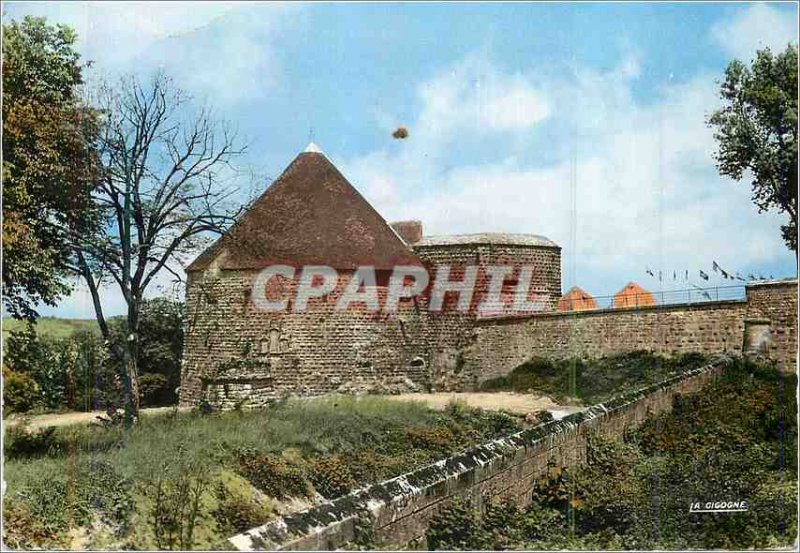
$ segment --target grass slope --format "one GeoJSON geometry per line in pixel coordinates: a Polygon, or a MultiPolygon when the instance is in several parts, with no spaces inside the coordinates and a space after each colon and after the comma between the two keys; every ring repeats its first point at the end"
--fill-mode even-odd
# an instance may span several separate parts
{"type": "Polygon", "coordinates": [[[69,546],[75,531],[89,536],[80,546],[147,549],[223,547],[225,538],[273,517],[278,502],[300,497],[309,501],[340,496],[359,486],[394,476],[518,428],[516,421],[506,415],[478,411],[455,405],[441,413],[418,403],[395,402],[370,396],[309,400],[288,400],[260,410],[206,415],[183,413],[143,418],[132,431],[79,424],[32,434],[7,434],[5,476],[8,485],[5,501],[6,542],[17,548],[69,546]]]}
{"type": "MultiPolygon", "coordinates": [[[[100,332],[95,319],[67,319],[52,317],[43,317],[37,320],[36,328],[39,335],[58,339],[62,338],[66,338],[81,330],[86,330],[100,332]]],[[[4,343],[11,331],[18,330],[24,328],[27,323],[10,317],[3,317],[3,324],[2,337],[4,343]]]]}

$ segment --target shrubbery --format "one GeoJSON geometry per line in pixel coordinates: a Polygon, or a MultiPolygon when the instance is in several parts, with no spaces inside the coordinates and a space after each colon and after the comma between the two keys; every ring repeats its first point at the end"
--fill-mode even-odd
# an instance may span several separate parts
{"type": "MultiPolygon", "coordinates": [[[[116,368],[98,331],[80,330],[66,337],[52,337],[38,334],[35,324],[29,324],[10,333],[5,348],[8,369],[4,368],[4,398],[9,411],[20,413],[35,409],[50,410],[66,409],[84,411],[96,410],[121,404],[122,391],[116,368]]],[[[174,404],[177,400],[175,392],[180,382],[180,358],[183,339],[182,328],[183,304],[163,299],[145,301],[140,321],[139,336],[140,349],[139,358],[140,386],[143,406],[157,406],[174,404]]],[[[119,319],[111,318],[109,322],[112,332],[117,335],[123,331],[119,319]]]]}
{"type": "MultiPolygon", "coordinates": [[[[97,425],[73,425],[32,433],[19,424],[12,427],[7,437],[6,473],[11,530],[16,542],[39,547],[62,548],[71,528],[88,528],[93,546],[104,549],[211,548],[224,546],[224,540],[235,533],[266,522],[275,513],[269,500],[314,502],[322,496],[329,500],[371,483],[402,474],[473,445],[518,429],[514,418],[455,405],[441,413],[416,403],[397,402],[372,396],[279,402],[261,410],[207,414],[182,412],[144,417],[131,430],[97,425]],[[118,518],[113,527],[128,529],[109,537],[107,529],[93,526],[95,507],[89,507],[86,514],[69,520],[68,505],[87,505],[64,498],[68,496],[87,497],[89,481],[67,477],[74,469],[80,473],[97,460],[121,475],[130,496],[118,496],[118,490],[105,476],[92,485],[107,490],[96,499],[106,518],[118,518]],[[53,509],[66,514],[54,518],[56,526],[41,527],[39,515],[53,509]],[[125,506],[128,497],[134,502],[134,514],[110,508],[113,501],[125,506]],[[438,438],[442,436],[450,437],[447,445],[438,438]]],[[[365,522],[362,542],[370,542],[365,522]]]]}
{"type": "Polygon", "coordinates": [[[265,494],[275,498],[282,499],[289,496],[304,497],[311,495],[311,489],[307,480],[307,470],[304,464],[273,454],[263,454],[251,448],[247,448],[239,454],[239,465],[238,469],[244,477],[265,494]]]}
{"type": "Polygon", "coordinates": [[[38,387],[34,379],[27,374],[13,371],[3,366],[3,391],[4,409],[10,413],[23,413],[28,411],[35,406],[38,395],[38,387]]]}
{"type": "Polygon", "coordinates": [[[676,397],[673,411],[647,420],[644,425],[621,440],[594,436],[589,441],[587,465],[568,470],[553,465],[545,478],[534,487],[531,506],[515,513],[511,506],[498,515],[497,506],[491,506],[482,518],[470,507],[458,503],[435,518],[428,531],[428,546],[443,549],[481,549],[503,544],[503,548],[548,549],[742,549],[787,546],[797,533],[797,428],[796,377],[780,375],[774,368],[738,362],[700,392],[676,397]],[[689,513],[692,501],[747,500],[748,512],[709,514],[689,513]],[[492,535],[493,545],[485,541],[492,535]]]}

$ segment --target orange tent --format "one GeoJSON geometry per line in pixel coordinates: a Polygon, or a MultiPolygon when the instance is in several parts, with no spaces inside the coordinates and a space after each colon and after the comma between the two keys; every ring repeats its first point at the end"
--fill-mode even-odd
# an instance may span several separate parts
{"type": "Polygon", "coordinates": [[[629,282],[626,286],[615,295],[613,304],[614,308],[624,308],[650,306],[656,305],[656,300],[654,296],[635,282],[629,282]]]}
{"type": "Polygon", "coordinates": [[[557,309],[562,312],[569,311],[579,311],[595,309],[597,308],[597,304],[593,297],[577,286],[574,286],[565,294],[560,298],[557,305],[557,309]]]}

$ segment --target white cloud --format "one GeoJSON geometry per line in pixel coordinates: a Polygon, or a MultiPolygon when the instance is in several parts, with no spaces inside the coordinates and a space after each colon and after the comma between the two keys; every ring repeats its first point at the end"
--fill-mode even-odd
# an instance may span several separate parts
{"type": "Polygon", "coordinates": [[[74,27],[78,34],[78,46],[85,58],[110,66],[126,62],[143,51],[154,42],[167,37],[180,35],[198,28],[237,7],[242,2],[205,2],[201,3],[164,1],[160,2],[105,2],[71,1],[69,2],[9,3],[10,15],[14,17],[26,15],[45,16],[52,20],[74,27]]]}
{"type": "Polygon", "coordinates": [[[477,128],[481,130],[502,131],[526,130],[548,117],[549,110],[543,94],[533,86],[531,80],[522,75],[504,75],[487,66],[476,58],[469,58],[448,72],[437,77],[420,88],[419,94],[424,106],[419,123],[438,133],[477,128]]]}
{"type": "Polygon", "coordinates": [[[712,36],[730,56],[746,61],[752,59],[758,49],[768,47],[774,52],[784,50],[788,43],[798,43],[797,12],[793,10],[788,12],[763,3],[755,3],[737,11],[734,16],[717,23],[712,29],[712,36]]]}
{"type": "MultiPolygon", "coordinates": [[[[662,89],[656,101],[643,106],[633,98],[631,88],[640,64],[636,57],[624,59],[615,69],[602,74],[579,66],[573,75],[526,80],[527,89],[547,91],[536,95],[548,106],[551,129],[526,133],[520,141],[498,141],[495,127],[475,125],[469,140],[497,154],[480,163],[458,159],[458,152],[445,146],[452,141],[446,130],[453,121],[480,119],[482,106],[476,102],[463,101],[471,81],[470,73],[449,71],[420,86],[419,120],[410,125],[412,135],[402,147],[377,151],[342,164],[346,174],[388,220],[416,218],[423,221],[426,234],[498,231],[544,234],[562,245],[564,285],[576,283],[595,293],[613,293],[631,279],[659,289],[658,282],[647,281],[646,266],[669,275],[689,269],[696,280],[700,267],[708,272],[713,259],[732,270],[746,271],[750,268],[792,259],[779,236],[780,215],[758,214],[750,199],[749,185],[718,177],[712,156],[716,145],[704,117],[718,103],[713,74],[702,74],[682,82],[672,81],[662,89]],[[551,160],[534,159],[536,152],[548,142],[559,140],[561,145],[551,160]],[[568,274],[574,264],[576,275],[568,274]]],[[[518,77],[488,70],[495,82],[510,85],[518,77]]],[[[688,283],[663,283],[664,288],[687,288],[688,283]]]]}
{"type": "Polygon", "coordinates": [[[78,33],[77,47],[84,59],[95,61],[95,69],[87,75],[90,81],[97,77],[111,77],[124,72],[142,73],[161,67],[180,81],[182,87],[204,98],[213,99],[215,104],[228,104],[246,99],[252,100],[268,93],[279,79],[281,66],[270,42],[277,24],[286,25],[287,15],[299,8],[282,3],[224,2],[83,2],[10,3],[8,16],[18,19],[26,15],[45,16],[50,20],[72,26],[78,33]]]}

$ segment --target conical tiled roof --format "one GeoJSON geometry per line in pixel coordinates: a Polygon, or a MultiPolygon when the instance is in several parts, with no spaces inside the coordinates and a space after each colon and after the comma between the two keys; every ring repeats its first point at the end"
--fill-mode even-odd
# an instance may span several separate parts
{"type": "Polygon", "coordinates": [[[205,251],[188,267],[188,271],[204,270],[219,256],[221,269],[259,269],[273,264],[302,265],[327,265],[337,269],[352,269],[369,264],[380,270],[392,269],[396,265],[423,265],[420,261],[369,203],[358,192],[317,147],[299,155],[230,230],[205,251]]]}

